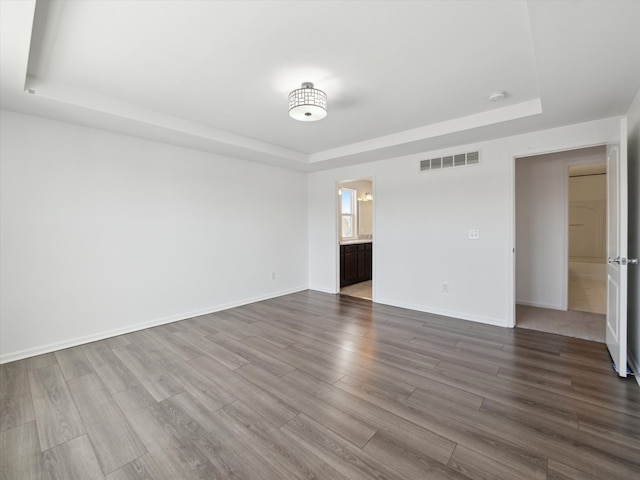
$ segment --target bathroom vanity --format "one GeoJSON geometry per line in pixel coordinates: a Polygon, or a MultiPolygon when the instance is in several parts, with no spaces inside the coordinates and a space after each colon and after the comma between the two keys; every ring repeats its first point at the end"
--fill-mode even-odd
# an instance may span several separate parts
{"type": "Polygon", "coordinates": [[[349,285],[373,279],[372,278],[372,240],[353,240],[340,243],[340,288],[349,285]]]}

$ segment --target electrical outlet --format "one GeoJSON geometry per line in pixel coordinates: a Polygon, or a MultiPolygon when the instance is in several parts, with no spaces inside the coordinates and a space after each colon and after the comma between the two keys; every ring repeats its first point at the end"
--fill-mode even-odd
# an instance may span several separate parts
{"type": "Polygon", "coordinates": [[[468,238],[472,240],[478,240],[480,237],[480,233],[479,229],[470,229],[468,233],[468,238]]]}
{"type": "Polygon", "coordinates": [[[447,282],[443,282],[441,292],[444,293],[448,293],[449,291],[449,286],[447,282]]]}
{"type": "Polygon", "coordinates": [[[275,280],[276,278],[276,272],[271,272],[271,280],[275,280]]]}

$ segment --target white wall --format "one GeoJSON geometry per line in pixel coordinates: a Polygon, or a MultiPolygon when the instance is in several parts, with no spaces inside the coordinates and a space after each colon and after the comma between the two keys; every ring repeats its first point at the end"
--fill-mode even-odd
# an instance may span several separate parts
{"type": "MultiPolygon", "coordinates": [[[[629,232],[628,257],[633,258],[640,258],[640,90],[628,112],[628,176],[629,182],[628,186],[629,198],[629,232]]],[[[628,266],[629,279],[628,288],[628,349],[634,371],[640,374],[640,265],[634,266],[628,266]]],[[[635,378],[640,384],[640,376],[635,378]]]]}
{"type": "Polygon", "coordinates": [[[554,309],[567,309],[568,221],[568,169],[570,165],[606,162],[604,146],[520,158],[516,162],[516,302],[521,304],[554,309]]]}
{"type": "Polygon", "coordinates": [[[30,116],[2,110],[0,120],[0,269],[0,358],[2,362],[140,328],[307,288],[307,247],[306,174],[30,116]]]}
{"type": "Polygon", "coordinates": [[[513,326],[514,316],[514,183],[514,157],[601,144],[613,138],[618,119],[607,119],[592,122],[405,157],[318,172],[309,175],[309,284],[312,289],[330,292],[337,292],[336,199],[336,182],[347,179],[373,177],[375,206],[374,215],[374,301],[505,326],[513,326]],[[482,151],[482,165],[425,173],[418,172],[419,160],[439,155],[472,151],[477,149],[482,151]],[[468,229],[480,229],[480,240],[468,240],[468,229]],[[449,282],[449,293],[441,293],[442,282],[449,282]]]}

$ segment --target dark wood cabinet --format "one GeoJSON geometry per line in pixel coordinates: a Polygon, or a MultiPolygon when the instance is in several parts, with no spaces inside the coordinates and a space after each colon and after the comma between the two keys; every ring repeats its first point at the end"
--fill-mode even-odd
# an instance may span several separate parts
{"type": "Polygon", "coordinates": [[[358,258],[357,245],[344,245],[344,255],[342,256],[344,260],[344,283],[347,284],[358,283],[358,258]]]}
{"type": "Polygon", "coordinates": [[[359,244],[340,245],[340,287],[349,285],[372,279],[372,243],[363,243],[359,244]]]}
{"type": "Polygon", "coordinates": [[[358,253],[357,276],[358,281],[362,281],[365,277],[365,256],[366,252],[365,252],[364,248],[359,248],[358,253]]]}
{"type": "Polygon", "coordinates": [[[364,268],[364,276],[365,280],[372,280],[372,243],[365,244],[364,268]]]}

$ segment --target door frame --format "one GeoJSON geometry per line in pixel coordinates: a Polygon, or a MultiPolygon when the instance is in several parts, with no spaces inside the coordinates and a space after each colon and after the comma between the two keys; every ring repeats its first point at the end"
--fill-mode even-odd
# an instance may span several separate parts
{"type": "Polygon", "coordinates": [[[374,242],[372,242],[372,302],[376,302],[376,249],[374,244],[376,235],[376,221],[377,201],[378,195],[376,187],[376,178],[374,173],[369,175],[357,176],[356,178],[340,179],[335,180],[334,184],[335,218],[334,226],[335,230],[334,236],[335,248],[335,259],[334,292],[340,294],[340,252],[341,230],[341,208],[338,191],[341,183],[353,182],[367,180],[371,181],[373,201],[372,208],[372,238],[374,242]]]}
{"type": "MultiPolygon", "coordinates": [[[[508,274],[511,287],[509,291],[507,302],[507,328],[514,328],[516,324],[516,210],[515,206],[516,202],[516,159],[570,151],[606,145],[607,141],[597,141],[592,143],[573,143],[546,148],[535,149],[520,153],[516,152],[511,154],[511,193],[512,193],[510,213],[511,219],[510,245],[512,253],[508,274]]],[[[564,304],[568,304],[568,186],[568,168],[566,171],[566,180],[563,187],[565,191],[564,200],[566,204],[563,210],[565,218],[566,230],[564,235],[563,256],[565,260],[563,268],[564,276],[563,285],[564,293],[563,291],[564,304]]]]}

